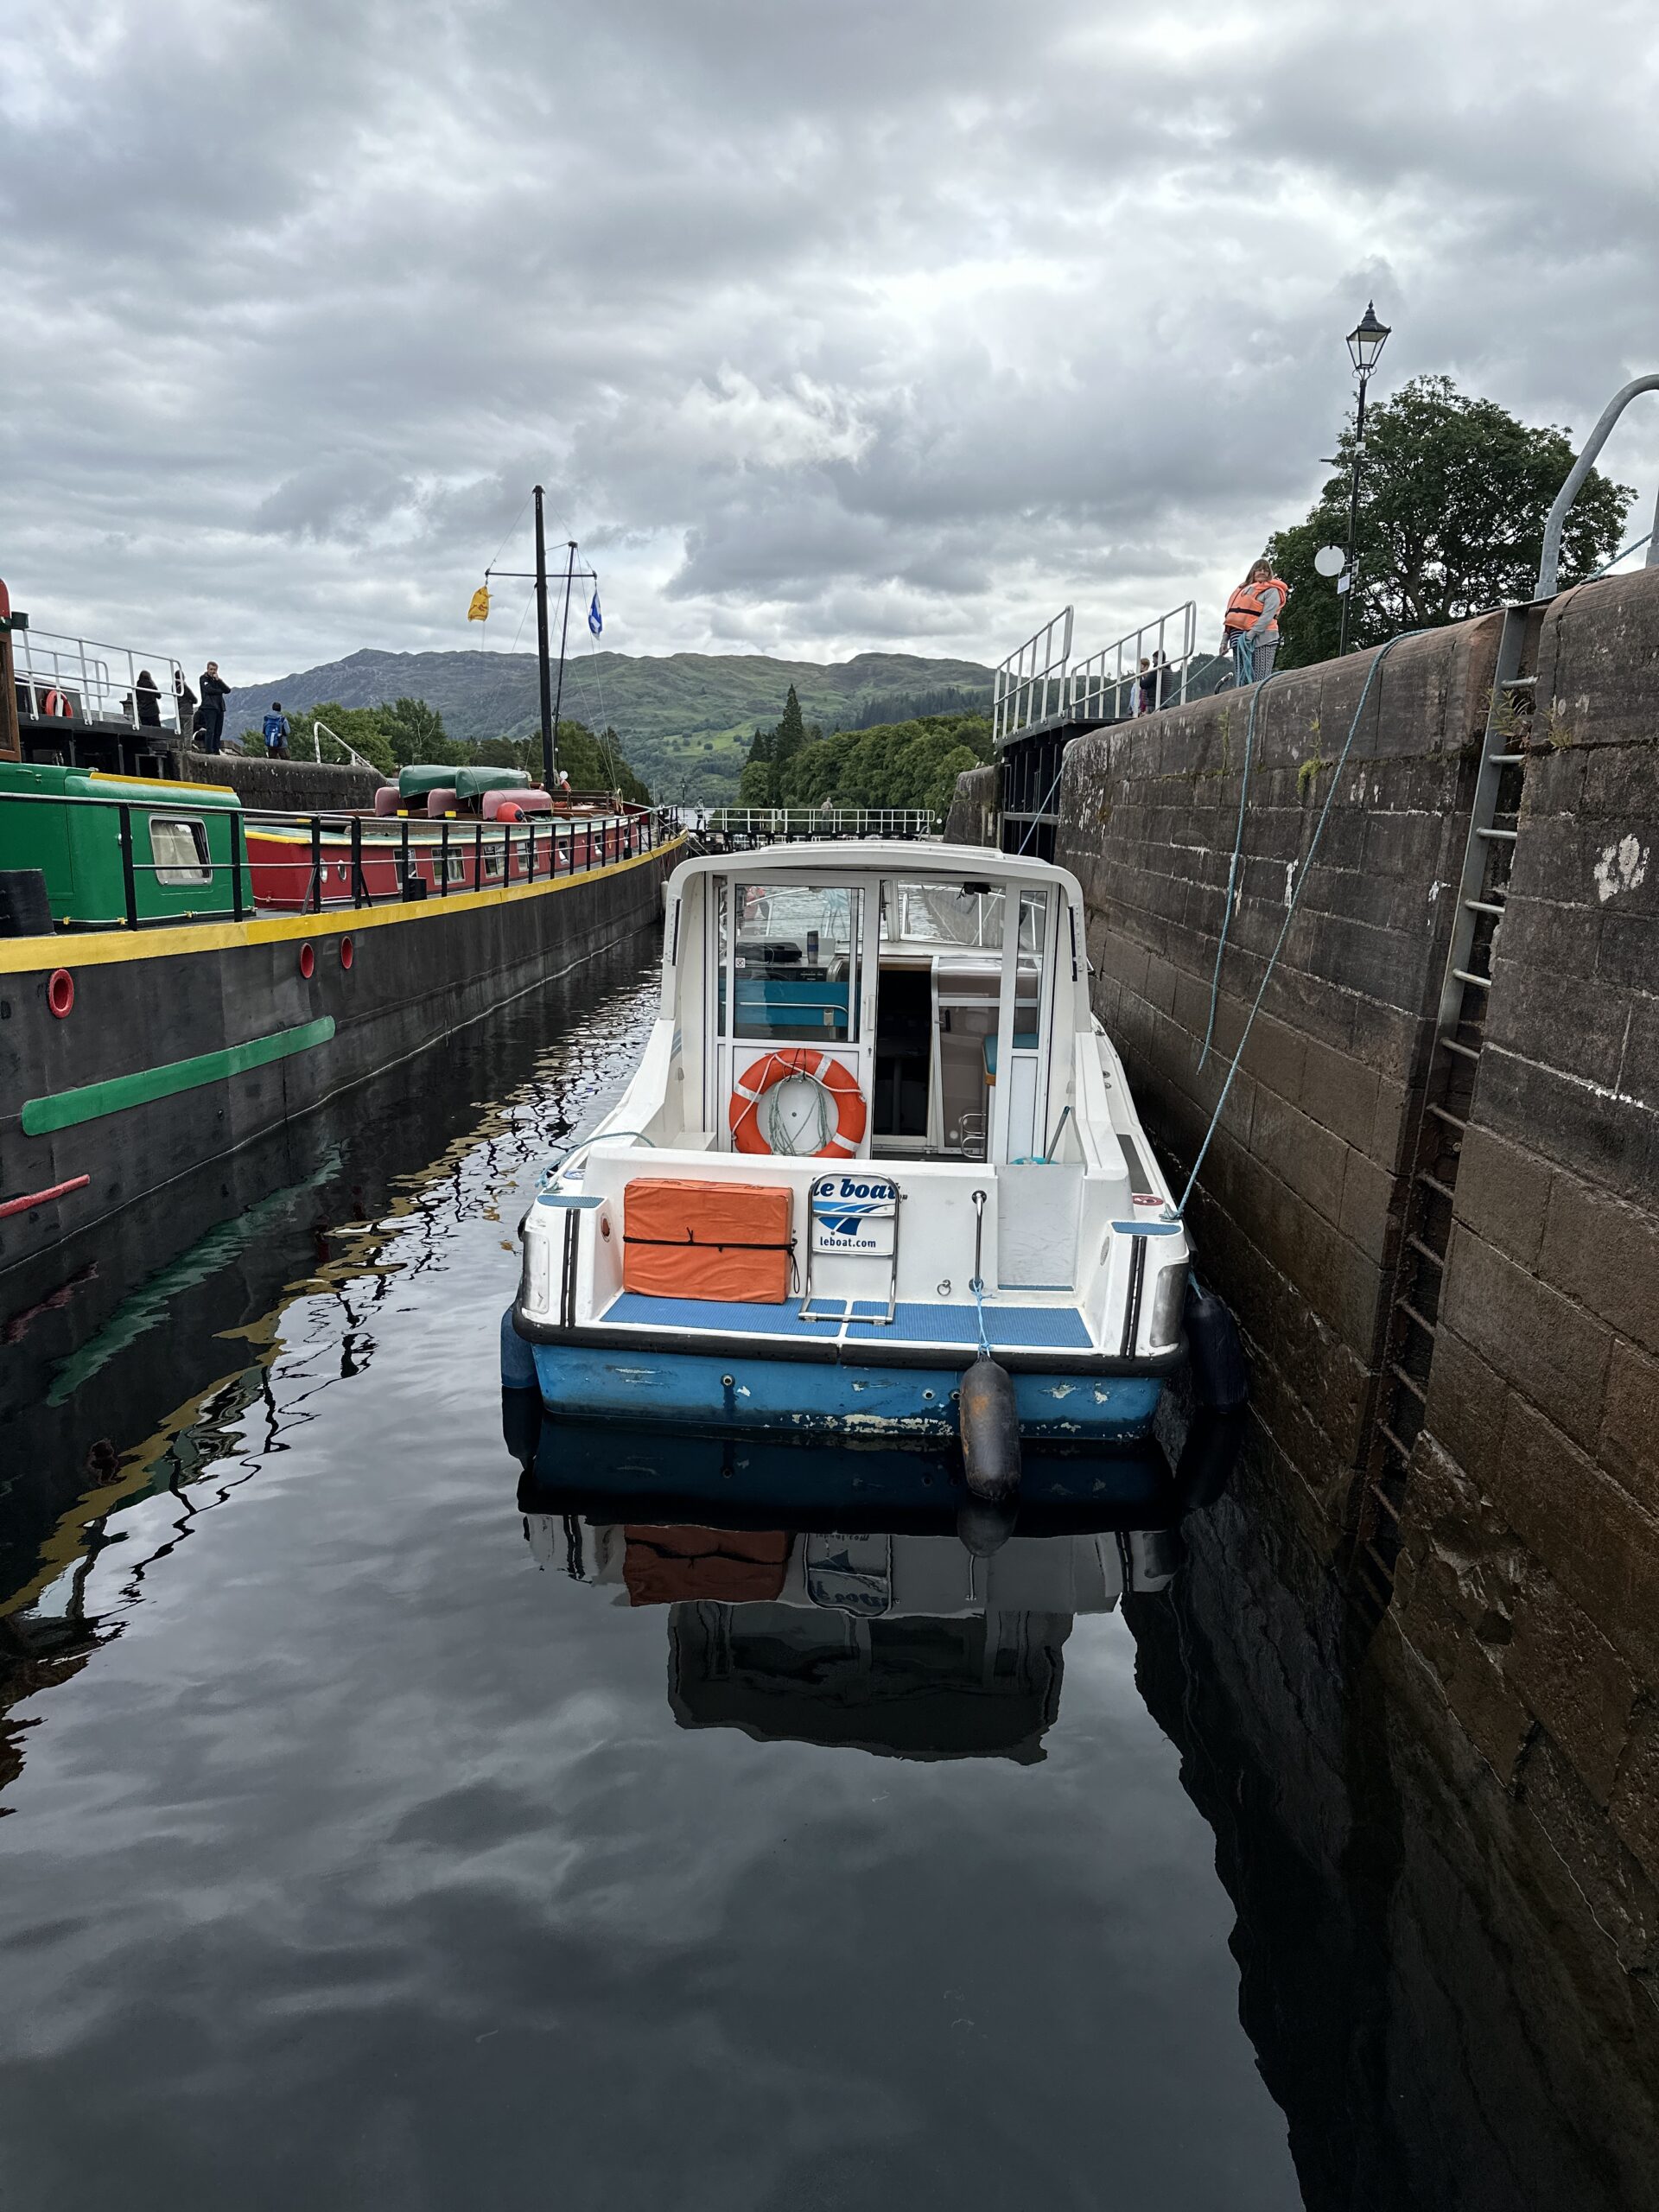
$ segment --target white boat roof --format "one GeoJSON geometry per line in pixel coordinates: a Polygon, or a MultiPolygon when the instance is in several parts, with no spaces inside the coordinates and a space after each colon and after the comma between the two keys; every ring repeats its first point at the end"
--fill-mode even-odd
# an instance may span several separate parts
{"type": "Polygon", "coordinates": [[[989,848],[900,839],[824,840],[754,848],[744,852],[703,855],[683,861],[673,873],[676,883],[694,874],[738,875],[752,880],[763,874],[769,880],[797,875],[810,879],[827,874],[867,874],[927,880],[963,878],[1060,885],[1075,891],[1075,879],[1065,870],[1033,856],[1008,855],[989,848]]]}

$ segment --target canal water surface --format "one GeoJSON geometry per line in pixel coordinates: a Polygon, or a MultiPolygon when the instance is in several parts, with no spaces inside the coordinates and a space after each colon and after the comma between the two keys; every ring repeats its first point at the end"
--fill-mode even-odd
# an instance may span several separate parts
{"type": "MultiPolygon", "coordinates": [[[[238,1171],[235,1215],[153,1262],[165,1224],[137,1223],[3,1328],[10,1363],[0,1483],[0,2203],[60,2207],[748,2208],[1122,2207],[1142,2212],[1563,2202],[1543,2192],[1585,2170],[1573,2115],[1535,2113],[1521,2158],[1445,2021],[1413,2029],[1450,2091],[1414,2107],[1389,2063],[1387,1916],[1338,1914],[1282,1799],[1313,1784],[1308,1743],[1287,1739],[1277,1777],[1242,1750],[1236,1714],[1265,1712],[1284,1669],[1236,1552],[1252,1541],[1241,1508],[1109,1514],[975,1558],[947,1529],[871,1529],[844,1463],[850,1531],[752,1508],[720,1526],[548,1497],[504,1443],[496,1348],[518,1219],[544,1162],[618,1094],[652,1015],[651,979],[628,968],[519,1003],[238,1171]],[[1236,1591],[1228,1682],[1205,1628],[1236,1591]]],[[[1347,1899],[1389,1881],[1398,1808],[1345,1725],[1347,1899]]],[[[1536,2108],[1523,2023],[1495,2075],[1536,2108]]],[[[617,1447],[597,1439],[570,1464],[592,1484],[617,1447]]],[[[1582,2202],[1615,2204],[1620,2183],[1591,2172],[1582,2202]]]]}

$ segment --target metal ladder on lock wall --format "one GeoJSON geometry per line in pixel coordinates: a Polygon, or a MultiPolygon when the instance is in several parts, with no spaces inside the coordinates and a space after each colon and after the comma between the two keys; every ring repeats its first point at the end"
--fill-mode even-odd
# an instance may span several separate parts
{"type": "Polygon", "coordinates": [[[1411,1452],[1424,1422],[1464,1133],[1468,1126],[1484,1041],[1495,942],[1503,915],[1516,841],[1537,677],[1530,668],[1541,626],[1541,604],[1512,606],[1505,610],[1447,957],[1412,1161],[1376,1403],[1362,1467],[1349,1573],[1351,1598],[1374,1624],[1390,1602],[1411,1452]]]}

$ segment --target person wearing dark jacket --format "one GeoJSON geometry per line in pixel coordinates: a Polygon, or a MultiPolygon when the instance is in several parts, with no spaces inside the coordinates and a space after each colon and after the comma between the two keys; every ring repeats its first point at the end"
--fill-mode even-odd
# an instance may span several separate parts
{"type": "Polygon", "coordinates": [[[188,736],[193,732],[197,705],[196,695],[189,687],[181,668],[175,668],[174,680],[176,712],[176,726],[181,736],[188,736]]]}
{"type": "Polygon", "coordinates": [[[160,728],[159,688],[148,669],[139,671],[134,686],[137,725],[142,728],[160,728]]]}
{"type": "Polygon", "coordinates": [[[218,662],[209,661],[200,680],[201,702],[199,713],[202,751],[216,755],[221,751],[226,704],[231,687],[219,677],[218,662]]]}

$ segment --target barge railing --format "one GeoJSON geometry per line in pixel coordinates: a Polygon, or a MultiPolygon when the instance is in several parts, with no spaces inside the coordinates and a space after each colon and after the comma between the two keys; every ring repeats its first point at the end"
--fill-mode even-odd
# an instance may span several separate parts
{"type": "Polygon", "coordinates": [[[90,723],[120,723],[134,728],[159,727],[188,736],[182,723],[178,690],[182,680],[182,665],[169,655],[143,653],[97,641],[25,629],[13,632],[14,675],[26,713],[32,718],[46,715],[48,694],[55,693],[67,705],[66,720],[90,723]],[[156,685],[158,722],[149,726],[140,722],[137,677],[141,671],[149,672],[156,685]]]}
{"type": "Polygon", "coordinates": [[[259,860],[261,875],[302,870],[306,880],[297,912],[320,912],[405,903],[428,895],[419,863],[431,860],[435,895],[448,898],[451,890],[510,889],[586,874],[656,851],[681,835],[671,809],[660,806],[585,822],[557,817],[515,823],[440,821],[438,839],[410,840],[411,820],[402,820],[397,838],[364,839],[362,815],[270,813],[222,806],[205,810],[201,826],[224,817],[229,823],[230,858],[221,861],[199,849],[195,861],[139,859],[132,817],[155,810],[147,800],[7,790],[0,804],[113,810],[122,874],[124,916],[71,920],[73,929],[149,928],[254,918],[257,909],[247,841],[250,830],[303,831],[307,850],[292,862],[259,860]],[[224,874],[229,874],[228,903],[208,903],[167,913],[144,913],[139,898],[139,878],[175,876],[188,868],[191,885],[213,896],[224,874]],[[377,899],[368,884],[364,855],[378,847],[396,855],[398,892],[377,899]],[[346,890],[330,898],[326,881],[329,864],[340,865],[324,842],[347,843],[346,890]],[[472,831],[455,850],[450,834],[457,828],[472,831]],[[473,858],[470,880],[464,855],[468,846],[473,858]]]}

